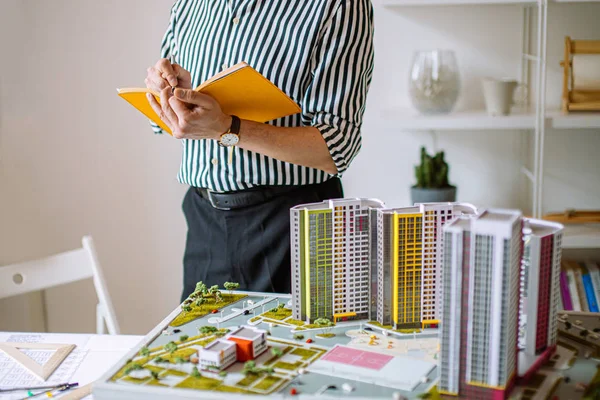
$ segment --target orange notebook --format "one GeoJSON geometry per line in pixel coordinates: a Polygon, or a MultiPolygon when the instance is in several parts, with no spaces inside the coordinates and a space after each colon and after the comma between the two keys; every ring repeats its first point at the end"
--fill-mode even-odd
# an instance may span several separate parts
{"type": "MultiPolygon", "coordinates": [[[[224,113],[237,116],[242,119],[250,120],[262,123],[301,112],[300,107],[288,96],[270,81],[246,63],[242,62],[210,78],[194,90],[211,96],[219,102],[224,113]]],[[[152,93],[160,104],[159,94],[148,88],[123,88],[117,90],[119,95],[168,133],[172,133],[166,125],[158,116],[151,107],[145,93],[152,93]]]]}

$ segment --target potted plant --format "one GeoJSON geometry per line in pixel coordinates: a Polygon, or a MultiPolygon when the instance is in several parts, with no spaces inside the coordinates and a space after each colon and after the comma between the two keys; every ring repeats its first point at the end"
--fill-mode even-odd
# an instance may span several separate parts
{"type": "Polygon", "coordinates": [[[411,199],[413,204],[418,203],[447,202],[456,202],[456,187],[448,183],[448,174],[449,168],[444,159],[444,151],[439,152],[432,157],[427,152],[425,147],[421,147],[421,160],[420,165],[415,166],[415,172],[417,183],[411,189],[411,199]]]}

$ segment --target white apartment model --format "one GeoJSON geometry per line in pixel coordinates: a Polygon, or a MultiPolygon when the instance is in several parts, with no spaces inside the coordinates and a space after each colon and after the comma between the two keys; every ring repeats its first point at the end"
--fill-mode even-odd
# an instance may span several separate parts
{"type": "Polygon", "coordinates": [[[441,358],[440,392],[444,394],[459,395],[469,398],[505,398],[505,394],[512,388],[517,371],[517,336],[520,287],[519,283],[522,253],[522,217],[520,212],[509,210],[488,210],[475,218],[469,219],[461,218],[453,221],[445,227],[443,283],[443,305],[441,333],[441,358]]]}
{"type": "Polygon", "coordinates": [[[292,296],[293,319],[312,321],[318,318],[327,318],[333,321],[351,319],[365,319],[369,317],[371,292],[370,283],[369,210],[373,208],[383,208],[383,203],[377,200],[359,199],[335,199],[317,203],[300,205],[291,209],[292,296]]]}
{"type": "Polygon", "coordinates": [[[443,240],[442,229],[446,222],[457,216],[477,214],[475,207],[469,204],[455,203],[427,203],[408,207],[392,209],[379,209],[371,211],[371,218],[376,221],[372,236],[372,248],[378,253],[372,262],[372,266],[377,272],[374,282],[377,308],[373,316],[381,325],[392,325],[396,328],[418,328],[437,327],[440,321],[441,279],[443,252],[443,240]]]}
{"type": "Polygon", "coordinates": [[[526,325],[525,335],[525,353],[531,356],[535,356],[549,349],[552,351],[556,345],[557,339],[557,314],[559,305],[562,238],[563,225],[545,221],[525,219],[525,226],[523,268],[522,306],[521,317],[526,325]]]}
{"type": "Polygon", "coordinates": [[[292,294],[293,318],[310,321],[323,317],[333,320],[358,319],[375,319],[383,325],[393,325],[397,327],[436,327],[440,319],[439,310],[441,277],[442,243],[442,228],[446,222],[458,215],[473,215],[477,212],[473,205],[460,203],[437,203],[417,204],[413,207],[385,209],[383,203],[377,200],[361,199],[337,199],[317,203],[300,205],[291,209],[292,294]]]}

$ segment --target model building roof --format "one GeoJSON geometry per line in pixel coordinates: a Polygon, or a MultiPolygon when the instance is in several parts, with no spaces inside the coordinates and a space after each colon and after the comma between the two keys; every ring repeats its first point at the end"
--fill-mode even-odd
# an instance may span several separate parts
{"type": "Polygon", "coordinates": [[[526,225],[531,231],[532,235],[537,236],[543,236],[552,235],[557,233],[564,228],[561,224],[546,221],[538,220],[526,220],[526,225]]]}
{"type": "Polygon", "coordinates": [[[235,342],[224,339],[220,339],[213,342],[203,349],[207,351],[219,352],[225,350],[233,346],[237,346],[235,342]]]}
{"type": "Polygon", "coordinates": [[[384,203],[379,200],[373,199],[348,198],[346,199],[336,199],[326,200],[322,202],[305,204],[299,205],[292,208],[292,210],[304,210],[302,209],[312,210],[331,209],[337,206],[352,205],[359,205],[362,207],[382,208],[385,206],[384,203]]]}
{"type": "Polygon", "coordinates": [[[510,222],[516,220],[521,216],[520,212],[513,210],[507,210],[492,209],[484,211],[481,215],[479,215],[477,219],[481,221],[504,222],[510,222]]]}
{"type": "Polygon", "coordinates": [[[249,327],[240,327],[240,328],[232,332],[227,336],[229,337],[233,337],[253,340],[261,336],[265,331],[249,327]]]}

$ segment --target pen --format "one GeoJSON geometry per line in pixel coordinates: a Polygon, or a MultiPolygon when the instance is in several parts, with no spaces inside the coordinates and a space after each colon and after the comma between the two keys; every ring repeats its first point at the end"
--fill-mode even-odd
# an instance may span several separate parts
{"type": "Polygon", "coordinates": [[[65,384],[58,384],[46,386],[27,387],[5,388],[0,388],[0,393],[5,393],[17,391],[37,390],[48,389],[52,389],[64,387],[70,385],[67,383],[63,383],[65,384]]]}
{"type": "MultiPolygon", "coordinates": [[[[175,64],[175,58],[173,54],[171,54],[170,57],[170,61],[171,65],[175,64]]],[[[174,92],[176,88],[176,86],[172,86],[171,89],[172,87],[172,95],[174,95],[174,92]]]]}

